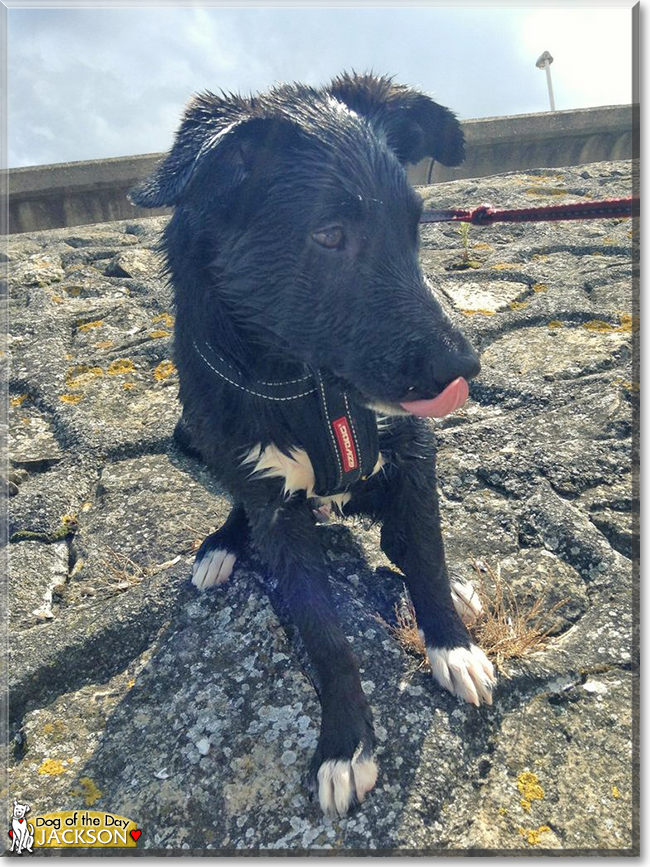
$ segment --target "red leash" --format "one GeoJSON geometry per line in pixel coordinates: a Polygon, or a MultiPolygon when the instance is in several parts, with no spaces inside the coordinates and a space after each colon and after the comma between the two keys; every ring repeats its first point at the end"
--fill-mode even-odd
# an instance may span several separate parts
{"type": "Polygon", "coordinates": [[[498,210],[487,204],[481,205],[473,210],[456,209],[424,211],[420,219],[421,223],[450,222],[465,222],[481,226],[502,222],[556,221],[563,220],[624,218],[640,216],[640,197],[581,202],[552,206],[516,209],[498,210]]]}

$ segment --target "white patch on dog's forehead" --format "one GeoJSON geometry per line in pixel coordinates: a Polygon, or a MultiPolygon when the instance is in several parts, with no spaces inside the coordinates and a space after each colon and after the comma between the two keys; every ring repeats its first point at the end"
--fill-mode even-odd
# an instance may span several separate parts
{"type": "Polygon", "coordinates": [[[351,109],[343,102],[329,95],[327,98],[328,105],[339,114],[346,114],[356,117],[360,116],[355,111],[351,109]]]}

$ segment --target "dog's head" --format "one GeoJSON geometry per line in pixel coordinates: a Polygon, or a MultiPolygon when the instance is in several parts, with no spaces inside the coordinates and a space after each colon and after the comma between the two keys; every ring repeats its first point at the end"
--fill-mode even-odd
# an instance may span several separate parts
{"type": "Polygon", "coordinates": [[[452,325],[421,272],[418,261],[418,232],[422,203],[408,181],[404,166],[428,155],[449,166],[463,162],[465,138],[454,114],[428,97],[385,78],[343,75],[322,91],[302,86],[283,86],[255,98],[196,96],[189,104],[171,152],[152,175],[132,193],[132,201],[144,207],[176,206],[176,223],[167,235],[167,255],[178,298],[184,282],[197,281],[196,269],[204,269],[200,282],[208,288],[194,309],[200,312],[194,327],[207,328],[227,311],[245,340],[333,372],[368,401],[389,410],[425,405],[457,377],[470,378],[479,371],[478,358],[462,333],[452,325]]]}
{"type": "Polygon", "coordinates": [[[14,799],[13,810],[13,818],[19,819],[23,819],[28,811],[32,808],[26,804],[21,804],[14,799]]]}

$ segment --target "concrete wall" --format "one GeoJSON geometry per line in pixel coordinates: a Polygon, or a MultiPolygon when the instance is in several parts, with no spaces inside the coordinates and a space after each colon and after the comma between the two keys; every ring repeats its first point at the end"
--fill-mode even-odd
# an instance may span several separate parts
{"type": "Polygon", "coordinates": [[[149,154],[139,156],[77,162],[13,169],[8,172],[9,202],[9,232],[14,233],[119,220],[143,214],[150,215],[166,213],[166,209],[147,211],[134,207],[126,198],[128,191],[156,165],[162,154],[149,154]]]}
{"type": "Polygon", "coordinates": [[[506,171],[543,167],[573,166],[602,160],[629,159],[638,155],[639,115],[638,106],[625,105],[470,120],[463,124],[467,145],[467,158],[459,168],[448,168],[430,160],[425,160],[410,170],[412,183],[422,184],[461,178],[482,177],[506,171]]]}
{"type": "MultiPolygon", "coordinates": [[[[485,176],[507,171],[541,167],[558,167],[602,160],[631,158],[638,149],[638,106],[626,105],[471,120],[463,122],[467,143],[467,159],[460,168],[450,169],[426,159],[408,171],[413,183],[423,184],[445,180],[485,176]]],[[[154,167],[163,154],[148,154],[139,156],[59,164],[9,170],[8,176],[9,196],[9,232],[14,233],[93,223],[166,213],[165,209],[153,211],[139,209],[130,204],[126,197],[127,192],[154,167]]]]}

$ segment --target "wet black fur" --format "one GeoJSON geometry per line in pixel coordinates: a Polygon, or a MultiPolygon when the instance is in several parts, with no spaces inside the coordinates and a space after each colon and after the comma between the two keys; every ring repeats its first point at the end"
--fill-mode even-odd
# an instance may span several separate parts
{"type": "MultiPolygon", "coordinates": [[[[360,684],[357,663],[338,621],[328,586],[328,570],[310,504],[301,493],[285,499],[281,480],[252,477],[241,458],[255,443],[300,447],[300,433],[275,403],[248,395],[217,378],[196,353],[191,341],[207,339],[229,363],[254,380],[289,379],[306,363],[345,383],[360,400],[396,405],[400,400],[434,396],[455,377],[476,375],[479,361],[463,335],[453,326],[422,276],[418,262],[418,222],[422,204],[407,180],[404,166],[428,155],[450,166],[464,159],[464,138],[455,116],[423,94],[375,76],[343,75],[323,90],[288,84],[257,97],[199,94],[189,104],[170,154],[132,195],[134,203],[149,207],[176,206],[162,239],[176,302],[175,354],[184,418],[178,434],[195,449],[230,491],[236,504],[227,525],[205,541],[199,556],[216,547],[239,551],[250,541],[277,578],[279,590],[318,673],[318,689],[322,707],[321,737],[310,769],[314,786],[319,765],[327,759],[350,759],[360,745],[365,754],[374,749],[372,714],[360,684]],[[342,228],[345,240],[338,249],[325,249],[313,235],[333,226],[342,228]]],[[[429,423],[411,416],[395,416],[380,431],[380,447],[387,463],[384,471],[355,486],[345,514],[366,513],[382,523],[382,549],[402,571],[429,646],[469,646],[469,635],[453,609],[440,532],[435,471],[435,442],[429,423]]]]}

